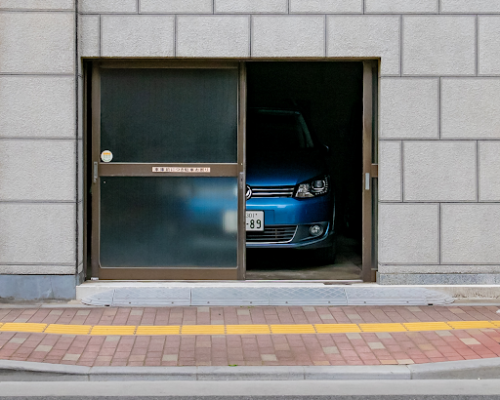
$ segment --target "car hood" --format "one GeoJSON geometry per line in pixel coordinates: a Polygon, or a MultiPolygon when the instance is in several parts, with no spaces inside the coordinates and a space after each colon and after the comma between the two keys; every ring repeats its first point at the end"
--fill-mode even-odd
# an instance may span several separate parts
{"type": "Polygon", "coordinates": [[[323,174],[327,174],[327,166],[324,154],[316,150],[310,150],[306,151],[290,152],[283,154],[265,152],[255,155],[247,155],[247,163],[246,182],[251,186],[289,186],[298,184],[323,174]]]}

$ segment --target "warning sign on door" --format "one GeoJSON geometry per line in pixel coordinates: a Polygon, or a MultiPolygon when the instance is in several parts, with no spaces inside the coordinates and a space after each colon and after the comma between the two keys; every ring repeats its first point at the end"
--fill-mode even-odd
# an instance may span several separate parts
{"type": "Polygon", "coordinates": [[[159,173],[210,173],[211,171],[210,167],[152,167],[152,172],[159,173]]]}

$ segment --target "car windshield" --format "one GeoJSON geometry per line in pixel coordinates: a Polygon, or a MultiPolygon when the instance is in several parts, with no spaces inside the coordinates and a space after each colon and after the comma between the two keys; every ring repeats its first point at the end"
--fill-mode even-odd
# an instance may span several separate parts
{"type": "Polygon", "coordinates": [[[291,111],[275,111],[260,110],[249,113],[247,128],[247,144],[248,150],[282,152],[295,151],[314,147],[314,142],[303,118],[300,113],[291,111]]]}

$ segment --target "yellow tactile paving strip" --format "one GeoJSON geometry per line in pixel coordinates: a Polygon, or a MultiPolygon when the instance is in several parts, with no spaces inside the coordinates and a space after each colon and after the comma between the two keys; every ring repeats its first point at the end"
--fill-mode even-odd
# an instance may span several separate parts
{"type": "Polygon", "coordinates": [[[180,326],[138,326],[136,331],[136,335],[179,335],[180,333],[180,326]]]}
{"type": "Polygon", "coordinates": [[[90,332],[91,335],[120,335],[118,336],[127,335],[135,335],[137,328],[137,326],[121,326],[117,325],[115,326],[111,325],[107,326],[99,325],[97,326],[93,326],[90,332]]]}
{"type": "Polygon", "coordinates": [[[369,324],[359,324],[360,327],[362,332],[406,332],[407,330],[404,326],[403,324],[397,323],[388,323],[382,324],[376,323],[373,323],[369,324]]]}
{"type": "Polygon", "coordinates": [[[497,327],[491,322],[489,321],[456,321],[447,323],[455,329],[493,329],[497,327]]]}
{"type": "Polygon", "coordinates": [[[45,331],[48,325],[47,324],[33,323],[6,323],[0,328],[0,332],[18,332],[37,333],[41,333],[45,331]]]}
{"type": "Polygon", "coordinates": [[[359,326],[355,324],[317,324],[316,326],[315,324],[316,331],[319,333],[355,333],[362,332],[359,326]]]}
{"type": "Polygon", "coordinates": [[[449,330],[451,326],[444,322],[420,322],[418,323],[405,323],[403,324],[405,328],[409,331],[432,331],[449,330]]]}
{"type": "Polygon", "coordinates": [[[65,325],[57,324],[59,325],[52,324],[45,329],[44,333],[59,334],[68,334],[85,335],[89,334],[93,327],[88,325],[65,325]]]}
{"type": "Polygon", "coordinates": [[[316,333],[315,328],[314,330],[314,325],[308,324],[299,324],[295,325],[270,325],[271,332],[274,334],[312,334],[316,333]]]}
{"type": "Polygon", "coordinates": [[[144,326],[112,325],[73,325],[30,323],[0,323],[0,332],[39,333],[52,334],[118,336],[130,335],[141,336],[166,335],[234,335],[287,334],[317,334],[340,333],[387,332],[409,332],[477,329],[500,329],[500,321],[449,321],[447,322],[390,323],[331,324],[289,324],[253,325],[192,325],[144,326]]]}
{"type": "Polygon", "coordinates": [[[225,335],[225,325],[186,325],[181,327],[181,335],[225,335]]]}

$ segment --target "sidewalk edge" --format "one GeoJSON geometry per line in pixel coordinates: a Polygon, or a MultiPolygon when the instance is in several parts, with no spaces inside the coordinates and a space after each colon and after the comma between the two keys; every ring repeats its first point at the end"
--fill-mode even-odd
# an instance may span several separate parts
{"type": "Polygon", "coordinates": [[[413,365],[375,366],[261,366],[221,367],[211,366],[197,367],[92,367],[4,360],[0,360],[0,381],[119,381],[140,380],[144,381],[163,380],[177,381],[181,380],[192,381],[248,381],[275,380],[279,381],[294,380],[399,380],[422,379],[500,379],[500,358],[458,361],[413,365]]]}
{"type": "Polygon", "coordinates": [[[411,379],[500,379],[500,358],[485,358],[485,359],[454,361],[425,364],[408,365],[408,368],[411,374],[411,379]]]}

